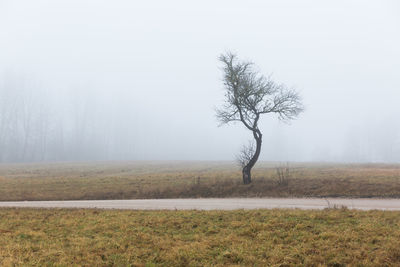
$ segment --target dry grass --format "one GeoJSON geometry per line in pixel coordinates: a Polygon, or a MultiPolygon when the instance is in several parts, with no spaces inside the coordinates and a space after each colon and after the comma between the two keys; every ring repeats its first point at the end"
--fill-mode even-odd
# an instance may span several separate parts
{"type": "Polygon", "coordinates": [[[342,209],[317,211],[285,210],[225,211],[121,211],[99,210],[0,209],[0,266],[7,266],[400,266],[400,212],[371,211],[365,212],[342,209]]]}
{"type": "Polygon", "coordinates": [[[56,200],[89,199],[118,199],[163,198],[211,197],[400,197],[400,165],[370,164],[351,165],[347,164],[291,164],[290,178],[287,184],[279,183],[275,168],[279,164],[269,163],[259,163],[253,173],[253,183],[249,185],[242,185],[240,171],[233,163],[227,162],[99,162],[93,163],[22,164],[0,165],[0,201],[21,200],[56,200]]]}

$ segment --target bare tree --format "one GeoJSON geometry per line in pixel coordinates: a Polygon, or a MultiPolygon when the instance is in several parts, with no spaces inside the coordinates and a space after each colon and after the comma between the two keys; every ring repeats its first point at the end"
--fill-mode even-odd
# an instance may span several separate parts
{"type": "Polygon", "coordinates": [[[285,85],[276,83],[268,77],[262,75],[256,71],[252,62],[240,61],[235,54],[228,53],[220,56],[219,60],[223,63],[223,69],[224,75],[223,79],[226,92],[225,104],[222,108],[217,110],[217,117],[222,124],[239,121],[252,133],[256,143],[255,147],[244,149],[241,157],[243,166],[242,167],[243,183],[247,184],[251,183],[251,170],[258,160],[261,150],[262,138],[262,134],[259,128],[258,123],[261,115],[272,113],[277,115],[280,120],[287,122],[295,118],[303,111],[303,107],[300,96],[295,90],[287,88],[285,85]]]}

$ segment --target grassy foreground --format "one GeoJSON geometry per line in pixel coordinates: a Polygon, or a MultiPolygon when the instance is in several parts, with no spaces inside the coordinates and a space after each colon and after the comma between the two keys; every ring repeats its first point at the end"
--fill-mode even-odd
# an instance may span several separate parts
{"type": "Polygon", "coordinates": [[[104,210],[57,210],[35,209],[0,209],[0,266],[7,266],[296,266],[400,266],[400,212],[336,210],[310,211],[292,210],[218,211],[126,211],[104,210]]]}
{"type": "Polygon", "coordinates": [[[241,179],[241,172],[235,164],[230,162],[162,162],[124,162],[70,163],[40,164],[0,164],[0,201],[20,200],[59,200],[165,198],[222,197],[396,197],[400,197],[400,165],[376,164],[361,164],[357,165],[343,164],[290,164],[290,176],[286,184],[279,184],[275,167],[280,164],[259,162],[253,172],[253,183],[249,185],[243,185],[241,179]]]}

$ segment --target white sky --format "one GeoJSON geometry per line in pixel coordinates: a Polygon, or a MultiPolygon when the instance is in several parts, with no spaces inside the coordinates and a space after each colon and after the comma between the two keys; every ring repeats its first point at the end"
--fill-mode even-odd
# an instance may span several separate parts
{"type": "Polygon", "coordinates": [[[240,125],[217,127],[214,111],[223,101],[222,76],[217,58],[224,51],[234,51],[242,58],[254,61],[263,73],[270,74],[278,81],[297,88],[304,98],[306,112],[289,126],[279,123],[272,117],[261,121],[264,140],[261,160],[400,161],[400,2],[380,0],[350,0],[328,1],[314,0],[238,1],[232,0],[176,1],[34,0],[0,0],[0,73],[12,73],[19,77],[24,77],[56,93],[66,89],[75,90],[77,94],[86,94],[111,99],[119,107],[115,120],[127,118],[122,113],[132,113],[126,123],[133,140],[134,159],[232,159],[251,134],[240,125]],[[362,148],[354,148],[359,141],[362,148]]]}

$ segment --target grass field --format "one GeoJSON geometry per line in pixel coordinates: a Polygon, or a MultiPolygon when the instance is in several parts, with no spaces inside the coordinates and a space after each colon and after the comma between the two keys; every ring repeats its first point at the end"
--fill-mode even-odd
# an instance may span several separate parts
{"type": "Polygon", "coordinates": [[[0,266],[7,266],[400,266],[400,213],[384,211],[357,211],[342,209],[334,209],[319,211],[285,210],[225,211],[129,211],[91,210],[0,209],[0,266]]]}
{"type": "Polygon", "coordinates": [[[275,166],[280,164],[260,162],[253,172],[253,183],[249,185],[242,185],[240,169],[230,162],[162,162],[155,162],[56,163],[52,164],[0,164],[0,201],[21,200],[59,200],[165,198],[212,197],[400,197],[400,165],[376,164],[304,164],[294,163],[290,165],[290,177],[287,184],[278,184],[275,166]]]}

